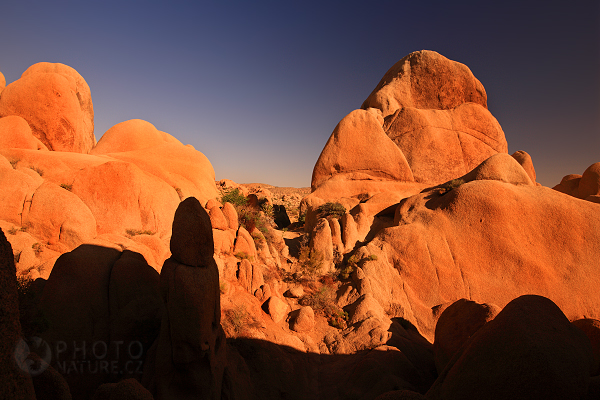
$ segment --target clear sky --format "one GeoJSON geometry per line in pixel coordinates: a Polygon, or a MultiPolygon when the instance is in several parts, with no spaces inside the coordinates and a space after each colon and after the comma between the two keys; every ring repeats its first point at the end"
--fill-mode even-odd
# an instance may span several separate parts
{"type": "Polygon", "coordinates": [[[0,69],[9,83],[19,78],[23,71],[36,62],[60,62],[75,68],[90,85],[94,107],[96,139],[114,124],[133,118],[144,119],[204,153],[212,163],[218,179],[227,178],[241,183],[258,182],[282,186],[310,186],[312,169],[322,149],[338,121],[361,104],[392,65],[410,52],[423,49],[434,50],[453,60],[466,64],[487,89],[489,109],[503,127],[511,153],[521,149],[531,153],[540,183],[552,187],[567,173],[582,173],[590,164],[600,161],[600,1],[542,1],[309,1],[59,1],[7,0],[0,5],[0,69]]]}

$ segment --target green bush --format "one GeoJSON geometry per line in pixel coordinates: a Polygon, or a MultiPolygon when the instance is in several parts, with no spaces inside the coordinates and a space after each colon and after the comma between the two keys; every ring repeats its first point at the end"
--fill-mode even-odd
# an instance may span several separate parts
{"type": "Polygon", "coordinates": [[[38,307],[39,301],[39,292],[35,291],[33,285],[34,281],[27,277],[21,276],[17,278],[17,287],[19,302],[19,306],[20,320],[22,332],[26,337],[35,336],[48,330],[49,326],[49,323],[44,314],[38,307]]]}
{"type": "Polygon", "coordinates": [[[247,205],[247,198],[242,194],[238,188],[234,188],[223,192],[221,199],[221,203],[223,204],[226,202],[228,202],[235,206],[241,207],[247,205]]]}
{"type": "Polygon", "coordinates": [[[339,203],[327,202],[317,208],[317,214],[318,218],[340,218],[346,213],[346,209],[343,205],[339,203]]]}
{"type": "Polygon", "coordinates": [[[377,260],[377,255],[370,255],[367,257],[359,258],[356,254],[347,259],[346,266],[341,268],[338,274],[338,278],[341,280],[345,280],[349,278],[352,273],[357,268],[358,264],[362,262],[373,261],[377,260]]]}
{"type": "Polygon", "coordinates": [[[315,291],[302,297],[299,301],[300,304],[304,306],[310,306],[314,310],[316,314],[324,315],[330,325],[338,329],[342,329],[346,328],[346,323],[348,319],[348,314],[335,303],[335,287],[328,285],[324,285],[315,291]]]}
{"type": "Polygon", "coordinates": [[[127,229],[126,229],[126,233],[128,236],[147,235],[153,235],[157,232],[155,232],[148,230],[127,229]]]}

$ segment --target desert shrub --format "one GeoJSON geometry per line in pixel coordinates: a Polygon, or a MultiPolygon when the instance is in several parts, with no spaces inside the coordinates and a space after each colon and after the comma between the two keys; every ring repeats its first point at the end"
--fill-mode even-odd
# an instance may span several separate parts
{"type": "Polygon", "coordinates": [[[14,159],[10,161],[10,163],[14,170],[15,168],[16,170],[16,166],[20,160],[21,159],[14,159]]]}
{"type": "Polygon", "coordinates": [[[298,223],[304,225],[306,220],[306,212],[303,212],[298,214],[298,223]]]}
{"type": "Polygon", "coordinates": [[[346,323],[348,319],[348,314],[335,303],[335,287],[330,285],[323,285],[313,292],[306,295],[299,299],[299,303],[304,306],[310,306],[314,310],[316,314],[325,316],[329,324],[334,327],[340,329],[346,328],[346,323]]]}
{"type": "Polygon", "coordinates": [[[224,318],[222,318],[221,323],[225,332],[228,337],[237,336],[244,336],[247,329],[257,329],[261,327],[260,323],[253,317],[249,313],[244,305],[239,305],[234,308],[224,311],[224,318]]]}
{"type": "Polygon", "coordinates": [[[223,204],[226,202],[228,202],[235,206],[245,206],[247,203],[247,198],[242,194],[238,188],[234,188],[223,192],[221,199],[221,203],[223,204]]]}
{"type": "Polygon", "coordinates": [[[128,236],[147,235],[153,235],[157,232],[155,232],[148,230],[129,229],[125,229],[127,230],[125,231],[128,236]]]}
{"type": "Polygon", "coordinates": [[[22,226],[20,229],[21,232],[27,232],[28,228],[27,226],[22,226]]]}
{"type": "Polygon", "coordinates": [[[41,244],[37,242],[32,245],[32,249],[33,249],[37,257],[43,250],[43,248],[41,244]]]}
{"type": "Polygon", "coordinates": [[[301,243],[299,250],[298,261],[300,269],[298,271],[301,277],[306,279],[313,280],[316,278],[323,263],[324,259],[323,254],[316,250],[312,249],[308,246],[306,236],[301,243]]]}
{"type": "Polygon", "coordinates": [[[223,294],[227,291],[227,283],[224,281],[220,281],[219,284],[220,293],[223,294]]]}
{"type": "Polygon", "coordinates": [[[174,188],[181,202],[184,199],[183,194],[181,188],[177,187],[174,188]]]}
{"type": "Polygon", "coordinates": [[[42,169],[38,167],[34,167],[30,166],[29,168],[33,170],[39,174],[41,176],[45,175],[44,174],[44,173],[43,169],[42,169]]]}
{"type": "Polygon", "coordinates": [[[235,257],[241,260],[246,259],[250,261],[253,261],[253,257],[244,252],[239,252],[234,254],[235,257]]]}
{"type": "Polygon", "coordinates": [[[7,231],[10,235],[16,235],[19,230],[20,229],[17,229],[14,225],[12,228],[7,231]]]}
{"type": "Polygon", "coordinates": [[[355,271],[359,263],[364,262],[377,260],[377,255],[370,255],[366,257],[361,258],[355,254],[350,257],[347,261],[345,266],[343,266],[339,269],[338,276],[339,280],[345,280],[349,278],[351,274],[355,271]]]}
{"type": "Polygon", "coordinates": [[[336,203],[331,202],[327,202],[317,208],[317,214],[318,218],[341,218],[346,212],[346,208],[342,204],[335,202],[336,203]]]}
{"type": "Polygon", "coordinates": [[[69,191],[71,191],[73,185],[71,184],[62,183],[61,185],[60,183],[60,187],[65,189],[69,191]]]}
{"type": "Polygon", "coordinates": [[[48,330],[49,324],[43,312],[38,308],[40,293],[34,289],[34,282],[30,277],[19,276],[17,279],[17,288],[19,303],[19,308],[21,328],[24,336],[27,337],[35,336],[48,330]]]}

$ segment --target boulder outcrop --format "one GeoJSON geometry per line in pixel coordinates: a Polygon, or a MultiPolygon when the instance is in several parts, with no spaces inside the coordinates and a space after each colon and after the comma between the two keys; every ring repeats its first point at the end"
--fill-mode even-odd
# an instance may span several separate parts
{"type": "Polygon", "coordinates": [[[587,395],[590,378],[590,370],[593,360],[589,341],[581,331],[572,325],[562,312],[552,301],[540,296],[526,295],[512,301],[492,320],[479,329],[462,349],[461,354],[455,357],[426,394],[426,399],[506,399],[510,398],[537,399],[550,399],[583,398],[587,395]]]}
{"type": "Polygon", "coordinates": [[[89,86],[77,71],[66,65],[58,63],[39,63],[30,67],[22,74],[21,78],[5,87],[0,96],[0,117],[15,115],[24,118],[31,128],[33,135],[41,141],[49,150],[88,153],[96,143],[94,133],[93,108],[89,86]]]}
{"type": "Polygon", "coordinates": [[[402,59],[389,70],[359,110],[352,111],[338,124],[324,148],[313,170],[312,189],[325,198],[332,195],[331,184],[323,186],[328,180],[363,181],[394,181],[438,184],[465,174],[493,154],[507,152],[507,144],[500,125],[487,109],[487,95],[482,85],[465,65],[449,60],[436,52],[424,50],[412,53],[402,59]]]}
{"type": "Polygon", "coordinates": [[[72,68],[62,64],[38,63],[26,70],[20,79],[12,83],[0,94],[0,179],[2,186],[0,197],[4,205],[0,213],[0,225],[7,228],[16,253],[25,256],[18,264],[19,272],[34,277],[48,277],[55,260],[59,255],[84,243],[94,243],[118,248],[122,246],[143,253],[150,264],[159,271],[167,256],[172,218],[180,201],[190,196],[200,199],[203,204],[218,196],[214,179],[214,170],[206,157],[189,145],[185,146],[175,138],[143,120],[130,120],[115,125],[106,132],[97,144],[93,131],[93,107],[89,88],[84,79],[72,68]],[[31,242],[38,245],[34,258],[29,257],[31,242]]]}

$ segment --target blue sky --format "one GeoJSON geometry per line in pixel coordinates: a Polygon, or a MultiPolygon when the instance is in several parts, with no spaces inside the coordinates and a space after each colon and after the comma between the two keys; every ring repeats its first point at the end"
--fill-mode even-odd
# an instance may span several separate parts
{"type": "Polygon", "coordinates": [[[540,183],[553,187],[567,173],[582,173],[590,164],[600,161],[600,3],[594,0],[561,2],[506,1],[494,6],[486,2],[328,1],[319,2],[263,1],[243,2],[231,1],[75,1],[67,2],[8,0],[2,6],[0,69],[9,83],[19,78],[22,72],[37,61],[59,62],[72,66],[86,79],[91,89],[95,115],[95,134],[97,139],[114,124],[133,118],[144,119],[204,153],[214,166],[217,179],[227,178],[241,183],[259,182],[282,186],[309,186],[313,167],[323,147],[339,120],[362,104],[384,74],[397,61],[414,50],[434,50],[469,67],[486,88],[489,108],[504,129],[511,153],[521,149],[531,153],[540,183]]]}

